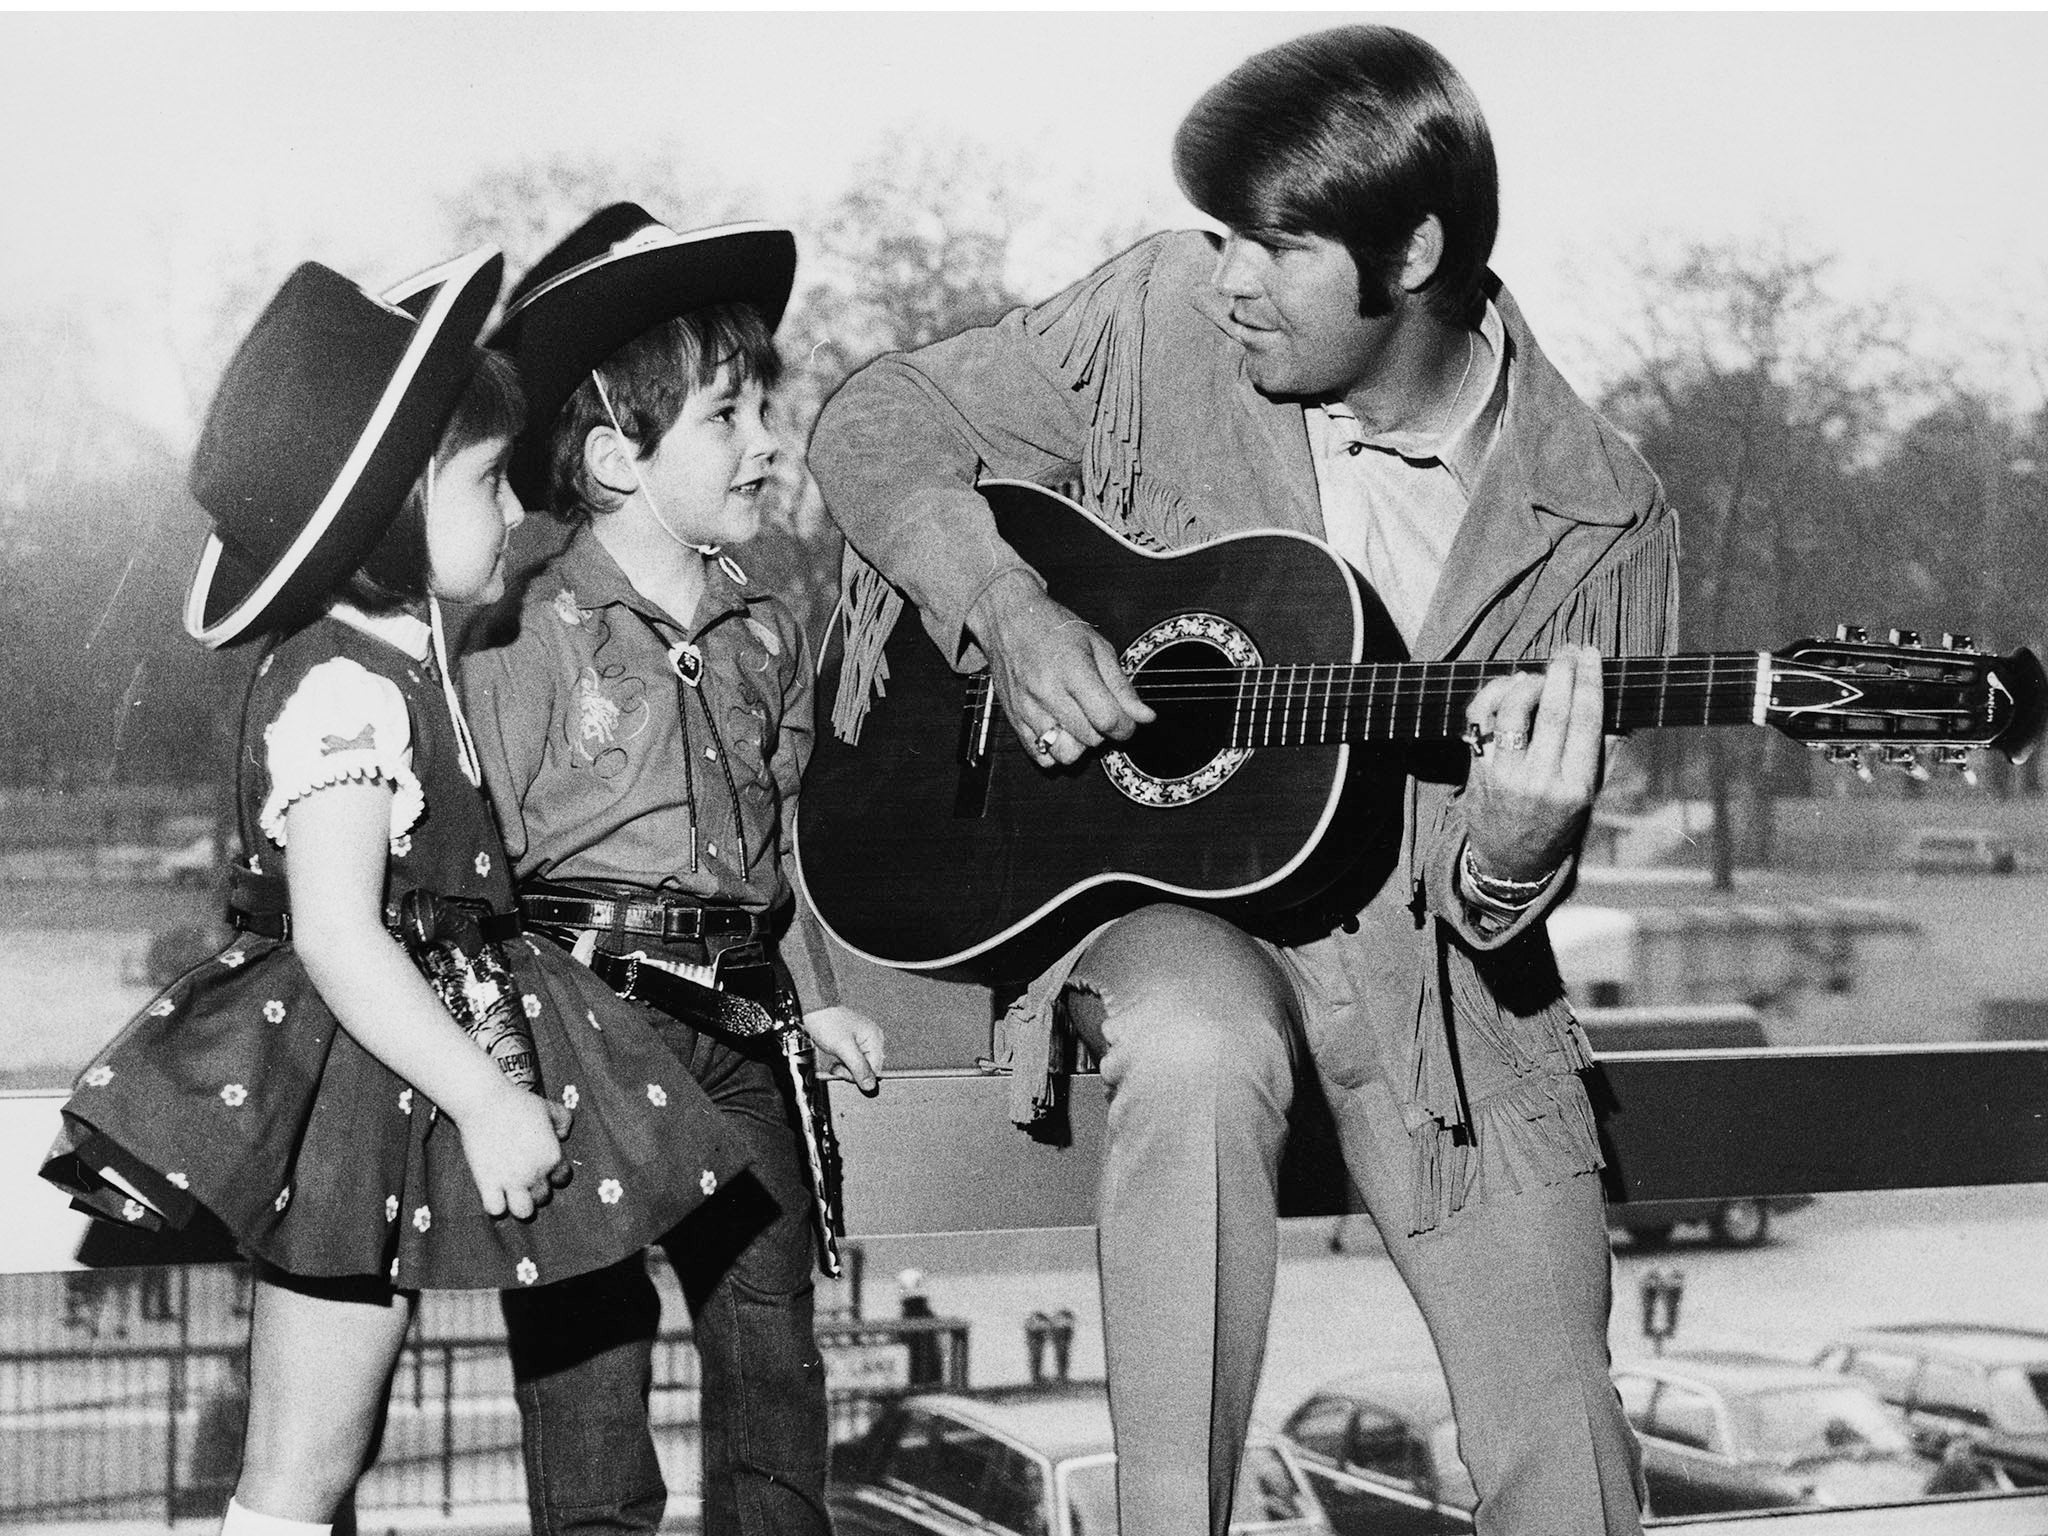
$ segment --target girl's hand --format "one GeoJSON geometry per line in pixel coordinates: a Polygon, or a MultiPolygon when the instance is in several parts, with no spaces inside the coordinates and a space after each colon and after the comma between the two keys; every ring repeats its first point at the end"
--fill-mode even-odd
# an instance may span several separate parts
{"type": "Polygon", "coordinates": [[[877,1091],[884,1060],[885,1043],[882,1027],[861,1012],[842,1005],[832,1005],[805,1013],[802,1023],[806,1035],[827,1060],[826,1078],[853,1082],[863,1093],[871,1095],[877,1091]]]}
{"type": "Polygon", "coordinates": [[[486,1212],[494,1217],[508,1214],[523,1221],[531,1218],[538,1207],[547,1203],[554,1189],[568,1184],[572,1171],[558,1144],[568,1133],[573,1117],[567,1108],[509,1084],[458,1120],[462,1145],[486,1212]]]}

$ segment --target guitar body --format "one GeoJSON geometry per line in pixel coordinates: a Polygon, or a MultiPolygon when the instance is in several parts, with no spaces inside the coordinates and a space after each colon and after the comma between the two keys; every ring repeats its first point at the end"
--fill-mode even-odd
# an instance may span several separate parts
{"type": "MultiPolygon", "coordinates": [[[[884,965],[999,983],[1026,980],[1100,922],[1156,900],[1178,901],[1221,912],[1257,930],[1283,933],[1339,879],[1357,880],[1364,851],[1388,838],[1374,817],[1398,817],[1399,800],[1369,782],[1398,777],[1394,748],[1333,745],[1230,751],[1228,701],[1169,706],[1119,752],[1094,752],[1067,769],[1041,766],[997,710],[979,763],[968,750],[975,685],[948,668],[909,608],[886,643],[886,690],[874,700],[853,746],[823,728],[807,773],[795,832],[799,873],[815,911],[843,944],[884,965]]],[[[1234,536],[1172,554],[1135,549],[1070,502],[1034,485],[999,482],[981,487],[1004,537],[1046,581],[1050,595],[1095,625],[1141,677],[1147,667],[1340,663],[1402,656],[1398,634],[1370,589],[1323,543],[1286,532],[1234,536]]],[[[836,623],[820,665],[820,726],[836,702],[843,647],[836,623]]]]}
{"type": "MultiPolygon", "coordinates": [[[[1040,764],[996,714],[985,674],[964,680],[945,666],[918,623],[900,620],[885,646],[886,684],[852,745],[823,734],[811,762],[795,830],[798,876],[822,921],[848,947],[883,965],[1000,983],[1027,980],[1102,921],[1158,900],[1215,910],[1256,934],[1300,942],[1359,910],[1392,869],[1403,776],[1462,783],[1464,705],[1487,680],[1523,665],[1511,659],[1411,662],[1382,604],[1355,571],[1321,541],[1288,533],[1242,534],[1158,555],[1126,544],[1065,498],[1021,481],[980,486],[1002,535],[1045,580],[1052,597],[1101,630],[1158,721],[1064,769],[1040,764]]],[[[1931,647],[1906,630],[1879,644],[1846,625],[1833,641],[1801,640],[1779,651],[1608,657],[1603,667],[1602,727],[1612,735],[1646,728],[1767,725],[1867,774],[1874,762],[1926,777],[1929,763],[1966,768],[1971,750],[1994,749],[2023,762],[2048,723],[2048,673],[2030,650],[1992,656],[1952,633],[1931,647]]],[[[828,716],[839,695],[840,638],[835,629],[820,667],[828,716]]]]}

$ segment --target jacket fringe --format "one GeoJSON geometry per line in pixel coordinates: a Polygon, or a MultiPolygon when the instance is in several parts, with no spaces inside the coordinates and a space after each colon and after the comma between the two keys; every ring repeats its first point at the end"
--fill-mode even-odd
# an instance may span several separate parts
{"type": "Polygon", "coordinates": [[[1430,1119],[1412,1132],[1415,1153],[1410,1236],[1436,1229],[1465,1208],[1513,1197],[1532,1187],[1543,1187],[1603,1168],[1590,1101],[1580,1080],[1570,1073],[1547,1073],[1522,1080],[1474,1105],[1470,1127],[1456,1127],[1430,1119]]]}
{"type": "MultiPolygon", "coordinates": [[[[1025,324],[1033,334],[1061,346],[1057,366],[1078,391],[1101,384],[1082,466],[1082,498],[1108,522],[1139,521],[1142,413],[1138,360],[1145,338],[1145,305],[1160,246],[1154,241],[1140,248],[1129,262],[1112,262],[1098,271],[1095,281],[1068,293],[1064,301],[1043,306],[1025,316],[1025,324]]],[[[1151,530],[1170,539],[1168,530],[1151,530]]]]}
{"type": "Polygon", "coordinates": [[[1665,655],[1677,647],[1679,527],[1675,518],[1667,515],[1655,519],[1580,585],[1545,626],[1529,654],[1544,657],[1573,644],[1591,644],[1609,656],[1665,655]]]}
{"type": "Polygon", "coordinates": [[[836,737],[849,745],[856,745],[865,719],[875,698],[885,695],[888,670],[884,648],[901,615],[905,598],[871,565],[848,544],[842,566],[841,599],[835,621],[842,625],[843,652],[840,680],[830,725],[836,737]]]}

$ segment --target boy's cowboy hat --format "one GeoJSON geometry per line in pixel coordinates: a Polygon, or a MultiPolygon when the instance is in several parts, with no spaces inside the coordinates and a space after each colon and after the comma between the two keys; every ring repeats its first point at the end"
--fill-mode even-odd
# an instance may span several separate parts
{"type": "Polygon", "coordinates": [[[796,242],[789,230],[746,221],[680,233],[658,222],[636,204],[623,202],[602,209],[564,239],[514,285],[504,317],[485,343],[514,358],[529,402],[529,430],[514,448],[509,480],[524,504],[537,508],[546,495],[546,432],[585,376],[628,342],[663,322],[694,310],[727,303],[749,303],[761,313],[771,333],[779,323],[794,285],[796,242]]]}
{"type": "Polygon", "coordinates": [[[185,605],[184,626],[193,637],[213,648],[310,617],[377,547],[433,453],[476,368],[476,344],[502,281],[503,259],[495,249],[483,248],[429,270],[374,298],[332,269],[310,262],[293,271],[232,358],[210,407],[188,477],[192,494],[213,520],[185,605]]]}

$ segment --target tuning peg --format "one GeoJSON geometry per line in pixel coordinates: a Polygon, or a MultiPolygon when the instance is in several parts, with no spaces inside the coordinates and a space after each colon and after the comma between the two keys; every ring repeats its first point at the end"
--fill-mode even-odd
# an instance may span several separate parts
{"type": "Polygon", "coordinates": [[[1860,779],[1868,783],[1873,776],[1867,752],[1861,747],[1844,744],[1832,744],[1826,748],[1826,759],[1834,764],[1851,767],[1860,779]]]}
{"type": "Polygon", "coordinates": [[[1965,634],[1955,634],[1945,632],[1942,637],[1942,646],[1951,651],[1967,653],[1974,653],[1976,649],[1973,637],[1965,634]]]}
{"type": "Polygon", "coordinates": [[[1899,745],[1889,745],[1882,748],[1880,756],[1883,765],[1904,771],[1909,778],[1924,782],[1932,776],[1917,750],[1911,746],[1899,745]]]}
{"type": "Polygon", "coordinates": [[[1913,630],[1894,628],[1889,631],[1890,642],[1894,647],[1916,648],[1922,645],[1920,632],[1913,630]]]}
{"type": "Polygon", "coordinates": [[[1862,625],[1837,624],[1836,637],[1839,641],[1863,644],[1868,638],[1868,630],[1862,625]]]}
{"type": "Polygon", "coordinates": [[[1938,748],[1937,762],[1940,766],[1957,768],[1966,783],[1974,788],[1978,783],[1978,777],[1975,771],[1971,748],[1959,745],[1938,748]]]}

